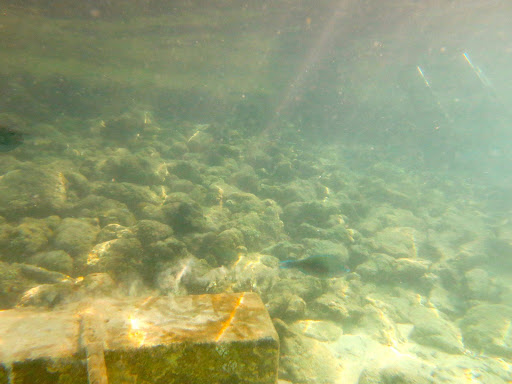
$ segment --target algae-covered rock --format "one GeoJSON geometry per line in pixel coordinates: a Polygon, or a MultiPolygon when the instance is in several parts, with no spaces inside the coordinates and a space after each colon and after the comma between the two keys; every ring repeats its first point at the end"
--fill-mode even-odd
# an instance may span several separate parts
{"type": "Polygon", "coordinates": [[[461,313],[463,309],[463,304],[460,297],[442,287],[439,283],[438,285],[434,286],[430,293],[429,300],[433,307],[446,314],[450,316],[453,316],[461,313]]]}
{"type": "Polygon", "coordinates": [[[373,247],[374,251],[384,253],[395,258],[412,258],[416,257],[414,234],[414,230],[410,228],[399,228],[389,227],[375,234],[373,241],[373,247]]]}
{"type": "Polygon", "coordinates": [[[97,243],[104,242],[115,239],[126,238],[132,238],[136,237],[135,231],[131,228],[126,227],[122,225],[116,224],[108,224],[101,229],[97,236],[96,241],[97,243]]]}
{"type": "Polygon", "coordinates": [[[143,259],[147,261],[147,263],[153,263],[155,264],[161,261],[167,262],[175,260],[184,256],[187,254],[187,248],[185,243],[175,237],[171,236],[162,240],[156,241],[148,245],[146,245],[147,255],[145,255],[143,259]]]}
{"type": "Polygon", "coordinates": [[[101,212],[98,216],[99,223],[101,227],[113,224],[116,225],[130,226],[135,225],[137,221],[134,214],[126,207],[124,205],[123,207],[108,209],[101,212]]]}
{"type": "Polygon", "coordinates": [[[295,383],[322,384],[334,383],[336,381],[338,362],[333,352],[323,343],[315,339],[293,332],[289,332],[287,336],[281,338],[281,370],[284,371],[284,376],[295,383]]]}
{"type": "Polygon", "coordinates": [[[402,185],[391,184],[384,180],[379,178],[366,178],[361,185],[365,195],[369,198],[378,202],[392,205],[392,206],[404,209],[413,210],[417,207],[418,201],[416,195],[417,190],[406,186],[405,189],[402,185]]]}
{"type": "Polygon", "coordinates": [[[300,180],[295,180],[295,181],[282,185],[266,184],[262,184],[260,194],[268,198],[270,198],[276,201],[282,206],[286,206],[289,204],[296,202],[301,202],[312,201],[318,198],[316,189],[313,184],[308,181],[300,180]]]}
{"type": "Polygon", "coordinates": [[[11,261],[23,261],[23,259],[39,251],[43,250],[47,247],[53,232],[44,219],[38,219],[26,218],[21,221],[19,225],[11,229],[10,233],[8,235],[8,242],[5,249],[10,256],[11,261]]]}
{"type": "Polygon", "coordinates": [[[286,160],[281,161],[275,165],[274,169],[273,176],[278,182],[288,182],[294,179],[295,176],[297,172],[294,169],[291,162],[286,160]]]}
{"type": "Polygon", "coordinates": [[[487,271],[479,268],[474,268],[464,273],[463,286],[461,294],[466,298],[472,300],[485,300],[497,302],[499,299],[499,295],[500,291],[495,282],[489,275],[487,271]]]}
{"type": "Polygon", "coordinates": [[[41,252],[34,255],[28,260],[29,263],[47,269],[47,270],[60,272],[68,275],[72,273],[73,267],[73,260],[70,255],[66,252],[62,250],[54,250],[56,251],[41,252]]]}
{"type": "Polygon", "coordinates": [[[133,111],[132,112],[121,115],[104,121],[100,124],[98,129],[101,136],[112,141],[120,143],[129,140],[134,140],[137,136],[142,134],[145,130],[147,120],[142,112],[133,111]]]}
{"type": "Polygon", "coordinates": [[[203,231],[206,226],[206,221],[204,217],[202,207],[196,202],[191,199],[186,195],[181,193],[175,193],[167,197],[165,204],[162,207],[163,214],[165,215],[166,223],[170,225],[176,233],[182,234],[197,231],[203,231]]]}
{"type": "Polygon", "coordinates": [[[238,259],[238,254],[240,249],[244,244],[244,237],[241,231],[235,228],[231,228],[224,231],[218,234],[213,241],[210,247],[210,250],[216,258],[218,263],[221,265],[230,265],[238,259]]]}
{"type": "Polygon", "coordinates": [[[153,281],[158,278],[159,274],[162,270],[167,270],[169,264],[175,264],[189,255],[185,243],[184,243],[175,237],[171,236],[167,238],[145,245],[145,248],[141,258],[142,265],[140,269],[146,279],[150,281],[153,281]]]}
{"type": "Polygon", "coordinates": [[[177,176],[182,179],[188,180],[196,184],[202,184],[202,177],[199,164],[191,161],[180,160],[171,165],[170,163],[170,167],[169,171],[173,174],[177,176]]]}
{"type": "Polygon", "coordinates": [[[160,197],[147,186],[143,186],[128,182],[105,182],[103,183],[98,183],[95,188],[95,193],[123,203],[131,209],[137,209],[140,204],[161,204],[162,200],[160,197]]]}
{"type": "Polygon", "coordinates": [[[337,340],[343,333],[343,329],[334,322],[321,320],[300,320],[293,323],[290,328],[295,332],[322,342],[332,342],[337,340]]]}
{"type": "Polygon", "coordinates": [[[51,308],[61,303],[65,298],[70,296],[73,292],[73,282],[69,281],[60,282],[51,284],[42,284],[35,286],[23,293],[17,304],[18,307],[24,307],[31,306],[51,308]]]}
{"type": "Polygon", "coordinates": [[[357,266],[355,270],[365,280],[377,282],[386,282],[391,279],[392,275],[394,260],[391,256],[385,254],[379,253],[370,255],[368,260],[357,266]]]}
{"type": "Polygon", "coordinates": [[[316,201],[310,202],[296,202],[286,205],[283,212],[282,219],[287,229],[294,231],[300,224],[305,223],[321,228],[327,228],[331,226],[329,219],[330,219],[331,215],[336,215],[340,213],[337,207],[333,204],[316,201]]]}
{"type": "Polygon", "coordinates": [[[346,300],[332,293],[329,292],[322,295],[314,300],[309,307],[311,316],[313,316],[318,319],[328,320],[336,322],[340,322],[348,318],[350,313],[346,300]]]}
{"type": "Polygon", "coordinates": [[[512,358],[512,335],[510,331],[510,320],[512,317],[512,307],[506,305],[492,304],[482,304],[469,309],[466,314],[460,322],[460,326],[464,340],[466,346],[476,351],[508,358],[512,358]]]}
{"type": "Polygon", "coordinates": [[[275,202],[268,200],[264,200],[265,208],[259,211],[253,211],[246,214],[242,214],[236,215],[235,223],[235,227],[242,232],[245,245],[250,251],[258,251],[266,245],[286,238],[284,231],[283,224],[280,219],[279,215],[280,211],[275,202]]]}
{"type": "Polygon", "coordinates": [[[303,242],[304,246],[308,249],[308,253],[312,255],[332,255],[343,264],[347,264],[349,260],[349,255],[348,250],[345,245],[328,240],[308,239],[304,239],[303,242]]]}
{"type": "Polygon", "coordinates": [[[137,270],[137,266],[140,265],[143,252],[140,242],[135,238],[120,238],[97,244],[88,254],[86,261],[81,257],[82,267],[88,273],[96,273],[100,272],[107,273],[116,280],[121,280],[127,276],[134,275],[137,270]]]}
{"type": "Polygon", "coordinates": [[[252,167],[248,166],[244,166],[241,170],[235,173],[231,177],[231,179],[236,186],[245,192],[256,194],[260,191],[261,187],[261,183],[260,179],[257,175],[252,167]]]}
{"type": "Polygon", "coordinates": [[[429,267],[431,263],[427,261],[415,259],[403,258],[395,259],[393,263],[393,272],[400,281],[415,282],[417,283],[421,277],[425,275],[428,271],[429,267]]]}
{"type": "Polygon", "coordinates": [[[119,201],[102,196],[91,194],[75,204],[76,217],[98,218],[101,226],[105,226],[109,224],[118,224],[126,226],[130,226],[134,224],[135,218],[128,208],[127,205],[119,201]]]}
{"type": "Polygon", "coordinates": [[[451,354],[462,354],[464,351],[460,330],[451,323],[447,321],[437,317],[433,314],[430,316],[422,316],[415,320],[415,324],[410,336],[413,340],[420,344],[430,346],[451,354]]]}
{"type": "Polygon", "coordinates": [[[281,260],[295,259],[299,259],[305,252],[304,246],[300,244],[293,243],[288,241],[281,241],[275,244],[274,244],[269,247],[262,250],[262,253],[269,254],[274,256],[281,260]]]}
{"type": "Polygon", "coordinates": [[[10,171],[0,177],[0,214],[8,218],[17,218],[25,216],[47,216],[63,210],[67,207],[67,182],[63,174],[57,170],[47,169],[33,165],[27,165],[15,170],[10,171]]]}
{"type": "Polygon", "coordinates": [[[33,286],[33,283],[21,273],[20,268],[18,264],[10,264],[0,261],[0,310],[13,307],[17,302],[20,296],[28,289],[33,286]]]}
{"type": "Polygon", "coordinates": [[[316,278],[311,276],[303,275],[299,277],[288,278],[289,272],[291,271],[282,270],[280,279],[276,281],[270,294],[271,297],[275,297],[288,294],[294,294],[300,297],[307,302],[321,295],[324,290],[321,279],[316,278]]]}
{"type": "Polygon", "coordinates": [[[240,213],[259,212],[264,210],[266,205],[263,201],[259,199],[256,195],[250,193],[236,192],[226,194],[224,206],[229,209],[233,213],[240,213]]]}
{"type": "Polygon", "coordinates": [[[432,369],[429,365],[418,360],[406,357],[408,358],[397,359],[384,365],[378,365],[365,368],[360,375],[357,384],[399,384],[431,384],[435,382],[434,378],[432,376],[432,369]]]}
{"type": "Polygon", "coordinates": [[[227,277],[227,270],[223,267],[212,269],[205,260],[198,259],[192,256],[188,256],[172,263],[168,263],[165,269],[158,273],[155,282],[157,287],[163,292],[175,294],[201,294],[217,292],[225,289],[228,282],[227,277]]]}
{"type": "Polygon", "coordinates": [[[73,200],[78,198],[82,198],[86,196],[90,193],[91,187],[90,183],[85,176],[78,172],[68,171],[62,172],[68,183],[68,194],[73,200]]]}
{"type": "Polygon", "coordinates": [[[266,306],[272,318],[280,318],[289,321],[303,318],[305,316],[307,305],[305,301],[299,296],[294,294],[286,293],[287,294],[276,296],[272,296],[272,299],[267,302],[266,306]]]}
{"type": "Polygon", "coordinates": [[[143,246],[146,246],[157,241],[163,240],[173,235],[173,231],[171,227],[163,223],[153,220],[141,220],[136,223],[135,229],[137,237],[143,246]]]}
{"type": "Polygon", "coordinates": [[[54,244],[57,249],[64,250],[72,256],[82,255],[88,252],[95,243],[95,241],[100,229],[96,222],[96,221],[84,218],[80,219],[72,218],[65,218],[59,225],[56,230],[54,241],[54,244]]]}
{"type": "Polygon", "coordinates": [[[231,273],[234,291],[253,291],[264,297],[265,297],[272,292],[274,285],[278,279],[278,272],[277,268],[278,261],[274,257],[257,253],[251,253],[241,256],[240,256],[233,268],[231,273]]]}

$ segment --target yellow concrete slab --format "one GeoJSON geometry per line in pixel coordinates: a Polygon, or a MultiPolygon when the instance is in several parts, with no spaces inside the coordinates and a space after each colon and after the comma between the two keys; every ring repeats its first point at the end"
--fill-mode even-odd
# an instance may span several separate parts
{"type": "Polygon", "coordinates": [[[270,318],[258,295],[251,293],[204,295],[177,297],[151,297],[143,299],[101,299],[69,305],[49,312],[37,309],[14,309],[0,312],[0,360],[5,368],[0,373],[0,383],[20,384],[97,383],[167,383],[249,383],[267,384],[276,383],[279,351],[278,337],[270,318]]]}

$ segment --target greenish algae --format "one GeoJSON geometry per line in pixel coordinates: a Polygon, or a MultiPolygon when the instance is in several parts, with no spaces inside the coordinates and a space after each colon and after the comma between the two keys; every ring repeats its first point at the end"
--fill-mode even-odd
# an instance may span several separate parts
{"type": "Polygon", "coordinates": [[[87,369],[83,356],[78,356],[74,358],[56,359],[36,359],[13,363],[12,368],[12,377],[10,383],[15,384],[83,384],[87,383],[87,369]]]}
{"type": "Polygon", "coordinates": [[[182,383],[195,384],[211,383],[228,384],[275,384],[277,376],[279,348],[277,340],[268,338],[254,342],[204,343],[199,344],[189,343],[182,343],[174,345],[119,351],[105,351],[105,358],[109,380],[113,383],[121,382],[125,383],[150,384],[178,384],[182,383]]]}

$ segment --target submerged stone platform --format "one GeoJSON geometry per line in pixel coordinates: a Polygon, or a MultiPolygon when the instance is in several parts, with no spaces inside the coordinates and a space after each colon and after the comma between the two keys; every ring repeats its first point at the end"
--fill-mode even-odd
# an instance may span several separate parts
{"type": "Polygon", "coordinates": [[[0,311],[0,384],[93,384],[122,383],[153,384],[245,383],[274,384],[277,380],[279,345],[278,337],[270,318],[259,296],[254,293],[238,293],[176,297],[150,297],[143,299],[100,299],[69,305],[52,311],[27,308],[0,311]]]}

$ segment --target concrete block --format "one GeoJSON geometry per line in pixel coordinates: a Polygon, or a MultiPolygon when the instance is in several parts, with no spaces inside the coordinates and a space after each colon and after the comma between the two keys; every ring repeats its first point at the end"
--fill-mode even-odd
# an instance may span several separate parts
{"type": "Polygon", "coordinates": [[[254,293],[227,294],[174,297],[151,297],[143,299],[119,299],[105,298],[76,303],[50,311],[40,309],[22,308],[0,312],[0,384],[117,384],[135,383],[140,384],[203,384],[207,383],[252,384],[276,384],[279,350],[278,337],[270,318],[258,295],[254,293]]]}

